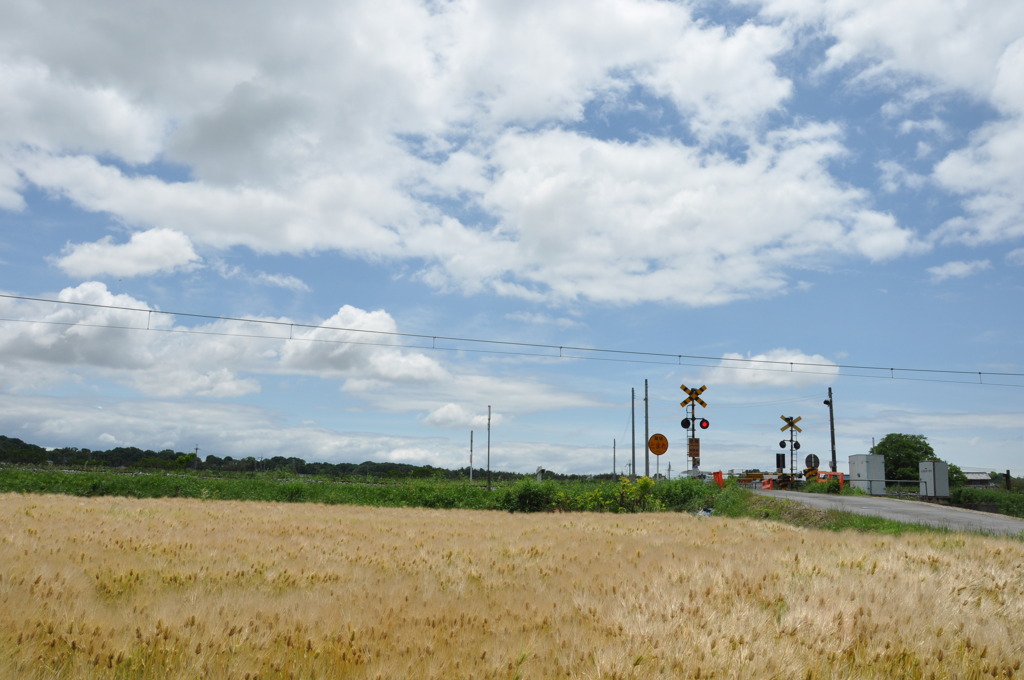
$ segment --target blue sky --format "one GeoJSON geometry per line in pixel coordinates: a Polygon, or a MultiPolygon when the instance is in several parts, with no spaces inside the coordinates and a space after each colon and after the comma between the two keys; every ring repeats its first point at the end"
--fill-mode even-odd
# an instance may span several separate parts
{"type": "Polygon", "coordinates": [[[631,459],[630,390],[636,389],[638,466],[643,466],[643,388],[649,382],[650,431],[667,435],[670,450],[649,469],[686,469],[681,385],[706,385],[701,469],[773,468],[783,415],[802,416],[801,452],[829,456],[827,389],[834,391],[839,469],[890,431],[926,435],[940,457],[968,470],[1024,470],[1024,16],[1016,2],[889,3],[881,0],[678,2],[628,0],[516,2],[382,0],[146,3],[8,2],[0,19],[0,432],[46,446],[170,448],[231,457],[285,455],[332,462],[374,460],[463,467],[473,430],[476,465],[483,465],[489,404],[493,468],[603,473],[631,459]]]}

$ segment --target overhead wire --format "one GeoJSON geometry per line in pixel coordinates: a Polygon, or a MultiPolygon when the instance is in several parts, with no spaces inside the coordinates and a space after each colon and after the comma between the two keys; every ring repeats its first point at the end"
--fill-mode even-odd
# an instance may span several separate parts
{"type": "Polygon", "coordinates": [[[72,306],[225,322],[231,322],[289,329],[288,336],[181,328],[153,328],[148,322],[147,327],[44,319],[0,318],[4,322],[29,323],[199,335],[339,344],[385,346],[412,349],[533,357],[562,360],[568,359],[684,366],[733,370],[747,370],[894,380],[917,381],[1009,387],[1024,387],[1021,383],[986,381],[985,378],[1024,378],[1024,373],[895,367],[713,356],[576,346],[431,334],[423,334],[375,329],[329,326],[268,319],[260,319],[190,312],[168,311],[146,308],[34,297],[0,293],[0,298],[72,306]],[[295,329],[351,333],[397,340],[393,342],[299,336],[294,335],[295,329]],[[977,381],[935,377],[929,378],[924,375],[967,377],[977,377],[977,381]],[[484,347],[448,346],[439,343],[462,343],[484,347]],[[869,375],[842,371],[870,371],[869,375]],[[398,340],[424,341],[404,344],[398,340]]]}

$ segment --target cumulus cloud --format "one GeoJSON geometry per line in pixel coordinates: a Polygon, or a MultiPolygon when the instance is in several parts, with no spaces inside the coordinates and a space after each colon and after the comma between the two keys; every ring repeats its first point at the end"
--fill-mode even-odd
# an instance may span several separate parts
{"type": "MultiPolygon", "coordinates": [[[[900,92],[904,103],[888,102],[885,109],[890,113],[927,101],[938,102],[941,111],[942,96],[966,95],[998,112],[998,117],[974,133],[964,147],[950,152],[934,167],[933,178],[940,186],[961,197],[965,215],[947,221],[936,232],[937,239],[974,245],[1018,239],[1024,234],[1024,223],[1019,219],[1024,203],[1018,188],[1024,180],[1024,95],[1019,85],[1024,75],[1024,17],[1013,0],[983,3],[940,3],[921,13],[919,5],[882,0],[821,2],[762,0],[762,15],[799,27],[812,27],[834,40],[821,67],[826,70],[852,69],[856,84],[900,92]]],[[[903,133],[922,128],[941,133],[947,125],[939,115],[923,122],[908,120],[899,124],[903,133]]],[[[885,187],[894,188],[894,182],[921,182],[913,174],[893,173],[890,166],[885,187]]]]}
{"type": "MultiPolygon", "coordinates": [[[[439,428],[479,428],[487,426],[487,412],[472,411],[463,405],[454,403],[447,403],[431,411],[424,419],[426,423],[439,428]]],[[[491,412],[491,426],[498,426],[502,420],[502,415],[491,412]]]]}
{"type": "Polygon", "coordinates": [[[1019,38],[1003,49],[995,66],[990,101],[1002,114],[1001,118],[986,125],[973,134],[967,146],[950,154],[937,165],[934,173],[937,181],[951,191],[964,197],[966,216],[948,221],[938,233],[945,239],[973,244],[1006,241],[1024,236],[1024,222],[1019,218],[1024,210],[1024,200],[1019,189],[1024,179],[1024,99],[1019,84],[1024,76],[1024,38],[1019,38]]]}
{"type": "Polygon", "coordinates": [[[345,304],[331,317],[311,324],[284,318],[218,319],[191,325],[129,296],[112,294],[103,283],[89,282],[60,292],[61,305],[0,297],[0,311],[7,320],[0,335],[0,352],[5,357],[0,376],[7,388],[25,394],[56,385],[99,379],[127,387],[146,397],[230,399],[263,392],[267,381],[282,376],[333,381],[343,394],[380,412],[421,413],[425,423],[445,428],[486,425],[486,404],[500,392],[504,404],[492,412],[492,424],[500,423],[506,410],[525,413],[552,409],[601,405],[595,397],[553,386],[532,378],[487,375],[464,368],[454,372],[443,362],[406,343],[394,319],[384,310],[368,311],[345,304]]]}
{"type": "Polygon", "coordinates": [[[114,83],[87,83],[69,78],[68,73],[26,56],[20,57],[3,59],[5,77],[0,80],[0,102],[4,103],[4,125],[0,133],[0,146],[7,144],[25,145],[52,152],[71,150],[100,154],[111,154],[133,163],[143,163],[152,160],[161,148],[164,136],[164,122],[158,109],[135,101],[131,93],[118,88],[114,83]]]}
{"type": "Polygon", "coordinates": [[[68,244],[63,255],[55,260],[55,264],[69,275],[82,278],[101,276],[130,277],[190,269],[198,266],[201,259],[195,252],[190,239],[182,233],[168,229],[151,229],[147,231],[133,233],[127,243],[114,244],[110,235],[95,243],[68,244]]]}
{"type": "Polygon", "coordinates": [[[861,82],[905,87],[909,84],[946,91],[961,90],[982,98],[988,97],[994,82],[994,65],[1000,60],[1007,45],[1018,39],[1024,31],[1024,18],[1013,0],[983,4],[956,2],[929,5],[926,12],[914,3],[893,3],[886,0],[839,0],[831,2],[814,2],[802,0],[759,0],[763,15],[827,33],[834,43],[828,50],[824,69],[854,68],[861,82]]]}
{"type": "MultiPolygon", "coordinates": [[[[448,3],[434,8],[411,0],[387,0],[387,19],[378,3],[353,2],[327,17],[305,2],[287,6],[289,25],[302,26],[301,35],[279,30],[277,10],[267,5],[230,18],[250,37],[244,43],[195,33],[158,8],[139,9],[123,19],[147,45],[146,55],[128,55],[123,44],[103,45],[104,30],[72,3],[47,24],[31,13],[16,13],[4,34],[16,43],[25,107],[43,107],[67,85],[51,74],[67,73],[81,101],[108,102],[99,119],[115,121],[138,113],[137,129],[122,146],[101,134],[53,124],[32,132],[48,142],[23,146],[7,160],[26,181],[143,231],[126,244],[98,243],[72,245],[57,264],[76,275],[135,275],[194,264],[193,244],[207,250],[243,247],[262,253],[337,251],[360,257],[402,259],[423,264],[417,279],[440,289],[483,292],[562,304],[578,299],[618,304],[657,300],[708,305],[779,292],[788,285],[788,269],[808,260],[856,255],[878,261],[914,250],[914,234],[871,206],[865,193],[836,182],[829,166],[845,153],[839,126],[803,124],[766,133],[765,117],[784,108],[794,86],[773,63],[794,45],[792,31],[782,24],[750,22],[730,31],[695,19],[681,3],[602,0],[581,15],[570,3],[448,3]],[[581,125],[587,106],[621,107],[623,94],[638,89],[685,123],[693,139],[655,138],[627,142],[599,139],[581,125]],[[172,182],[101,160],[110,155],[131,162],[152,157],[155,149],[191,170],[190,180],[172,182]],[[141,249],[141,235],[178,234],[164,261],[130,266],[127,249],[141,249]],[[449,213],[452,199],[478,211],[478,221],[449,213]],[[737,157],[716,152],[730,138],[748,150],[737,157]],[[64,52],[51,49],[58,36],[70,40],[64,52]]],[[[194,9],[210,26],[229,17],[220,6],[194,9]]],[[[302,291],[301,280],[253,274],[267,283],[302,291]]]]}
{"type": "Polygon", "coordinates": [[[708,383],[757,387],[801,387],[813,385],[829,384],[839,373],[839,365],[819,354],[810,355],[800,351],[783,348],[776,348],[763,353],[745,356],[738,353],[726,353],[718,365],[708,370],[703,378],[708,383]]]}
{"type": "Polygon", "coordinates": [[[939,266],[927,268],[933,283],[938,283],[951,278],[965,278],[986,270],[991,268],[991,262],[988,260],[977,260],[973,261],[951,261],[939,266]]]}
{"type": "Polygon", "coordinates": [[[235,397],[260,391],[260,377],[273,374],[316,375],[342,380],[353,379],[406,383],[444,378],[445,369],[436,361],[416,351],[396,347],[379,331],[394,332],[395,322],[384,312],[370,312],[347,306],[322,324],[294,324],[286,319],[258,319],[250,322],[222,319],[192,326],[180,325],[178,318],[151,310],[147,303],[125,295],[113,295],[102,283],[90,282],[60,292],[58,299],[72,304],[61,305],[5,299],[0,302],[7,318],[25,320],[11,323],[0,337],[0,350],[6,358],[3,370],[13,381],[31,390],[32,380],[13,380],[21,373],[54,368],[99,376],[134,388],[145,394],[164,397],[192,395],[216,398],[235,397]]]}

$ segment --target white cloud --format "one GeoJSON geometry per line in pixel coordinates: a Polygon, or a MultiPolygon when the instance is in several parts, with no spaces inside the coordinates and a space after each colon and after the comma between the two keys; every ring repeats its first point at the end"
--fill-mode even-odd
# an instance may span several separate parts
{"type": "MultiPolygon", "coordinates": [[[[745,160],[703,156],[697,150],[676,143],[654,140],[635,145],[602,142],[567,132],[504,135],[491,159],[500,174],[480,202],[502,220],[493,233],[504,242],[506,255],[475,259],[474,280],[519,284],[527,291],[562,301],[583,298],[620,304],[652,299],[711,306],[747,296],[775,292],[784,287],[787,267],[846,251],[879,260],[919,249],[914,235],[886,215],[866,209],[862,193],[837,184],[826,171],[827,163],[843,153],[835,127],[810,126],[769,136],[768,143],[753,145],[745,160]]],[[[448,280],[457,280],[460,271],[445,270],[448,280]]],[[[448,247],[453,240],[434,240],[438,248],[448,247]]]]}
{"type": "MultiPolygon", "coordinates": [[[[656,299],[708,305],[777,292],[787,285],[787,267],[809,257],[857,254],[874,259],[897,256],[911,247],[912,236],[885,216],[872,214],[863,194],[831,179],[828,164],[844,153],[837,126],[806,126],[764,135],[765,115],[781,110],[794,86],[772,63],[792,45],[788,28],[751,22],[731,31],[694,20],[686,7],[675,3],[601,0],[582,14],[572,3],[453,3],[429,7],[411,0],[387,0],[387,11],[377,3],[353,2],[325,15],[313,4],[253,8],[232,21],[248,40],[213,40],[205,30],[192,34],[193,21],[227,21],[225,8],[199,7],[187,26],[155,7],[126,13],[121,20],[148,49],[131,55],[124,44],[103,45],[104,29],[72,3],[48,24],[30,13],[17,13],[5,35],[19,46],[20,63],[43,84],[27,93],[28,106],[43,106],[58,85],[42,76],[57,72],[146,112],[136,139],[124,148],[74,129],[65,137],[43,129],[47,143],[20,148],[10,160],[27,181],[134,228],[183,235],[202,249],[247,248],[264,253],[338,251],[361,257],[407,259],[423,264],[418,279],[445,290],[482,291],[560,303],[582,298],[619,304],[656,299]],[[697,147],[652,138],[629,144],[600,141],[567,129],[579,123],[587,105],[623,106],[623,95],[634,88],[674,108],[697,137],[697,147]],[[194,178],[172,183],[97,160],[107,154],[130,160],[152,157],[155,142],[165,158],[188,167],[194,178]],[[483,208],[482,223],[463,222],[446,213],[438,195],[483,208]],[[702,147],[733,136],[750,145],[745,158],[724,158],[702,147]],[[301,35],[279,29],[278,11],[288,11],[288,25],[302,27],[301,35]],[[690,293],[679,282],[696,280],[701,284],[690,293]],[[53,49],[57,35],[68,40],[63,50],[53,49]]],[[[75,246],[58,262],[79,274],[132,270],[109,240],[75,246]]],[[[265,275],[264,281],[302,291],[301,281],[265,275]]],[[[192,261],[179,249],[177,265],[192,261]]]]}
{"type": "Polygon", "coordinates": [[[947,241],[961,242],[973,245],[1013,240],[1024,236],[1024,198],[1018,190],[1024,180],[1024,111],[1021,116],[987,125],[972,136],[970,146],[950,154],[935,167],[934,176],[939,183],[955,193],[963,196],[966,216],[950,219],[937,231],[936,236],[947,241]]]}
{"type": "Polygon", "coordinates": [[[52,152],[70,150],[99,154],[110,154],[133,163],[144,163],[153,159],[161,148],[164,135],[163,122],[157,110],[133,101],[133,94],[118,89],[115,85],[75,80],[33,59],[2,59],[5,77],[0,80],[0,101],[3,105],[4,125],[0,130],[0,149],[8,145],[24,145],[52,152]]]}
{"type": "Polygon", "coordinates": [[[764,15],[818,28],[836,41],[828,50],[825,68],[853,67],[858,71],[861,82],[888,83],[906,88],[908,76],[924,79],[929,86],[947,91],[962,90],[981,98],[988,97],[994,84],[995,68],[1007,46],[1024,34],[1024,19],[1015,0],[998,0],[982,3],[959,0],[941,3],[893,2],[886,0],[833,0],[829,2],[814,0],[760,0],[764,15]]]}
{"type": "Polygon", "coordinates": [[[702,379],[707,383],[722,385],[737,385],[753,387],[799,387],[828,384],[839,374],[839,366],[832,361],[820,355],[809,355],[799,351],[782,348],[776,348],[760,354],[744,356],[738,353],[726,353],[718,365],[706,371],[702,379]]]}
{"type": "MultiPolygon", "coordinates": [[[[884,0],[837,0],[825,3],[808,0],[762,0],[763,14],[822,31],[836,41],[829,49],[824,69],[850,68],[856,72],[854,79],[863,86],[882,87],[899,92],[908,106],[954,94],[966,93],[977,102],[993,106],[1001,116],[973,134],[967,146],[949,154],[935,166],[934,179],[944,188],[963,197],[964,216],[948,220],[935,234],[941,240],[977,244],[1014,240],[1024,235],[1024,200],[1018,190],[1024,180],[1024,91],[1020,86],[1024,73],[1024,16],[1016,0],[1003,0],[981,3],[961,1],[937,3],[891,2],[884,0]]],[[[926,128],[940,132],[947,124],[935,116],[924,122],[926,128]]],[[[907,120],[901,127],[904,132],[921,127],[922,123],[907,120]]],[[[894,101],[885,105],[890,114],[900,106],[894,101]]]]}
{"type": "Polygon", "coordinates": [[[503,403],[492,412],[492,424],[499,424],[507,414],[601,405],[593,396],[556,387],[528,377],[484,375],[465,367],[456,372],[418,348],[404,346],[394,319],[384,311],[367,311],[347,305],[322,323],[306,324],[279,318],[254,319],[250,321],[216,320],[188,326],[175,316],[152,311],[146,303],[127,296],[113,296],[102,283],[90,282],[61,292],[58,299],[82,305],[57,305],[0,298],[0,312],[6,318],[25,322],[3,322],[0,350],[6,360],[0,366],[0,378],[9,390],[30,394],[59,385],[100,381],[131,388],[143,397],[229,399],[264,392],[266,381],[286,376],[334,381],[346,400],[383,413],[423,414],[423,421],[439,427],[453,427],[460,423],[479,427],[486,424],[486,404],[500,394],[503,403]]]}
{"type": "MultiPolygon", "coordinates": [[[[696,20],[683,3],[600,0],[581,13],[573,3],[427,3],[410,0],[356,0],[327,13],[314,1],[248,8],[242,17],[229,6],[190,5],[189,13],[148,6],[120,12],[118,41],[91,11],[68,1],[45,12],[15,11],[0,32],[0,63],[13,69],[0,101],[11,100],[16,121],[0,150],[0,205],[20,208],[22,184],[34,185],[132,229],[145,230],[120,246],[108,239],[73,246],[56,262],[74,276],[136,275],[194,265],[199,251],[244,247],[260,253],[340,252],[357,257],[414,262],[417,280],[447,291],[486,292],[561,305],[580,299],[615,304],[657,301],[706,306],[779,293],[791,286],[790,269],[852,256],[880,262],[925,248],[913,232],[873,205],[867,191],[836,181],[832,166],[848,156],[840,125],[768,122],[787,105],[796,85],[777,68],[809,25],[835,39],[824,67],[856,70],[861,80],[898,81],[908,107],[958,89],[993,103],[1006,115],[937,166],[934,179],[965,199],[968,216],[948,222],[940,236],[973,242],[1019,237],[1023,160],[1018,87],[1021,21],[1011,2],[931,7],[885,2],[763,1],[764,20],[729,29],[696,20]],[[686,132],[659,137],[656,128],[632,142],[597,139],[581,123],[588,106],[620,112],[628,103],[653,116],[663,106],[686,132]],[[174,233],[182,239],[157,262],[123,255],[146,249],[135,238],[174,233]],[[155,159],[180,163],[189,179],[169,182],[136,165],[155,159]],[[245,38],[222,35],[211,28],[229,20],[245,38]]],[[[886,160],[881,166],[883,186],[892,191],[923,186],[924,178],[886,160]]],[[[949,124],[936,114],[905,119],[901,130],[941,133],[949,124]]],[[[258,272],[253,280],[297,291],[308,289],[294,276],[258,272]]]]}
{"type": "Polygon", "coordinates": [[[250,273],[243,267],[236,265],[230,265],[223,260],[217,259],[211,263],[212,268],[221,276],[226,279],[240,279],[247,282],[282,288],[296,292],[307,292],[311,290],[307,284],[299,278],[291,275],[273,274],[260,271],[250,273]]]}
{"type": "MultiPolygon", "coordinates": [[[[454,403],[447,403],[431,411],[423,420],[428,424],[442,428],[459,428],[464,429],[486,427],[487,423],[487,414],[471,411],[462,405],[454,403]]],[[[492,413],[492,426],[498,425],[502,418],[492,413]]]]}
{"type": "Polygon", "coordinates": [[[974,261],[951,261],[939,266],[931,267],[927,270],[931,276],[933,283],[938,283],[951,278],[965,278],[986,270],[991,268],[991,264],[989,260],[978,260],[974,261]]]}
{"type": "Polygon", "coordinates": [[[24,209],[26,205],[21,193],[23,189],[23,181],[16,169],[7,163],[4,158],[0,154],[0,209],[14,211],[20,211],[24,209]]]}
{"type": "Polygon", "coordinates": [[[1024,248],[1018,248],[1006,254],[1006,261],[1010,264],[1020,266],[1024,266],[1024,248]]]}
{"type": "Polygon", "coordinates": [[[76,277],[85,278],[100,276],[130,277],[192,269],[202,260],[195,252],[189,238],[182,233],[168,229],[152,229],[147,231],[133,233],[127,243],[115,244],[109,236],[93,243],[67,244],[63,255],[55,260],[55,264],[68,274],[76,277]]]}
{"type": "Polygon", "coordinates": [[[446,218],[439,221],[406,198],[393,201],[373,199],[369,214],[358,216],[372,189],[338,213],[331,208],[357,189],[332,182],[342,193],[324,191],[320,180],[296,197],[261,189],[226,190],[199,184],[165,184],[151,177],[134,178],[85,158],[30,157],[24,161],[24,172],[35,183],[62,189],[88,209],[114,212],[130,222],[183,231],[193,240],[216,248],[243,245],[259,251],[280,252],[336,248],[346,252],[420,258],[430,262],[423,278],[433,285],[475,292],[485,288],[504,294],[562,302],[582,298],[618,304],[652,299],[706,305],[778,291],[785,285],[786,268],[809,258],[850,252],[874,259],[895,257],[919,248],[913,235],[888,216],[867,209],[864,193],[837,184],[826,165],[844,152],[835,126],[811,126],[769,134],[766,142],[753,145],[745,160],[711,157],[679,143],[653,140],[633,145],[599,141],[570,132],[506,133],[496,142],[487,161],[498,171],[478,203],[500,220],[498,229],[487,231],[446,218]],[[339,218],[346,228],[334,228],[339,218]]]}
{"type": "Polygon", "coordinates": [[[1006,48],[994,70],[995,76],[991,101],[1004,113],[1003,117],[982,127],[971,136],[968,146],[950,154],[935,167],[935,179],[950,191],[963,196],[967,215],[947,222],[937,234],[946,239],[971,244],[988,243],[1018,239],[1024,236],[1024,198],[1019,189],[1024,181],[1024,96],[1020,92],[1020,83],[1024,78],[1024,38],[1020,38],[1006,48]]]}
{"type": "Polygon", "coordinates": [[[385,312],[369,312],[346,306],[320,326],[295,326],[287,319],[266,319],[267,324],[219,320],[193,326],[177,325],[175,316],[149,312],[149,305],[128,296],[111,294],[103,284],[91,282],[61,292],[58,299],[83,306],[1,300],[0,305],[7,318],[24,318],[26,322],[10,324],[0,338],[0,349],[6,360],[1,370],[11,382],[33,390],[32,379],[15,379],[18,374],[56,370],[51,380],[69,379],[69,373],[102,378],[135,388],[144,394],[166,397],[191,395],[218,398],[235,397],[260,391],[260,376],[282,374],[326,376],[336,380],[369,379],[388,384],[442,379],[447,373],[439,363],[419,352],[389,346],[389,336],[359,334],[352,328],[394,332],[394,322],[385,312]]]}
{"type": "Polygon", "coordinates": [[[880,161],[878,165],[880,176],[880,182],[884,191],[895,194],[906,188],[917,190],[923,187],[927,181],[927,177],[910,171],[900,164],[894,161],[880,161]]]}

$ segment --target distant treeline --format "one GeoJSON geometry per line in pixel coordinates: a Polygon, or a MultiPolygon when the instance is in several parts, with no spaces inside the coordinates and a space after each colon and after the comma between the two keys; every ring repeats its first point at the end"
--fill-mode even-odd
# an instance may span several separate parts
{"type": "MultiPolygon", "coordinates": [[[[145,450],[134,447],[118,447],[107,450],[96,450],[67,447],[51,450],[13,438],[0,435],[0,463],[46,466],[174,471],[199,470],[215,472],[276,472],[337,477],[452,479],[469,479],[470,473],[469,466],[452,470],[427,465],[421,466],[401,463],[383,462],[342,463],[308,462],[300,458],[276,456],[268,458],[250,456],[238,459],[211,455],[202,458],[193,452],[178,452],[168,449],[160,451],[145,450]]],[[[544,479],[615,479],[615,475],[563,475],[545,471],[544,479]]],[[[493,481],[514,481],[530,475],[521,473],[491,470],[493,481]]],[[[486,469],[474,468],[473,475],[475,479],[486,479],[486,469]]]]}

